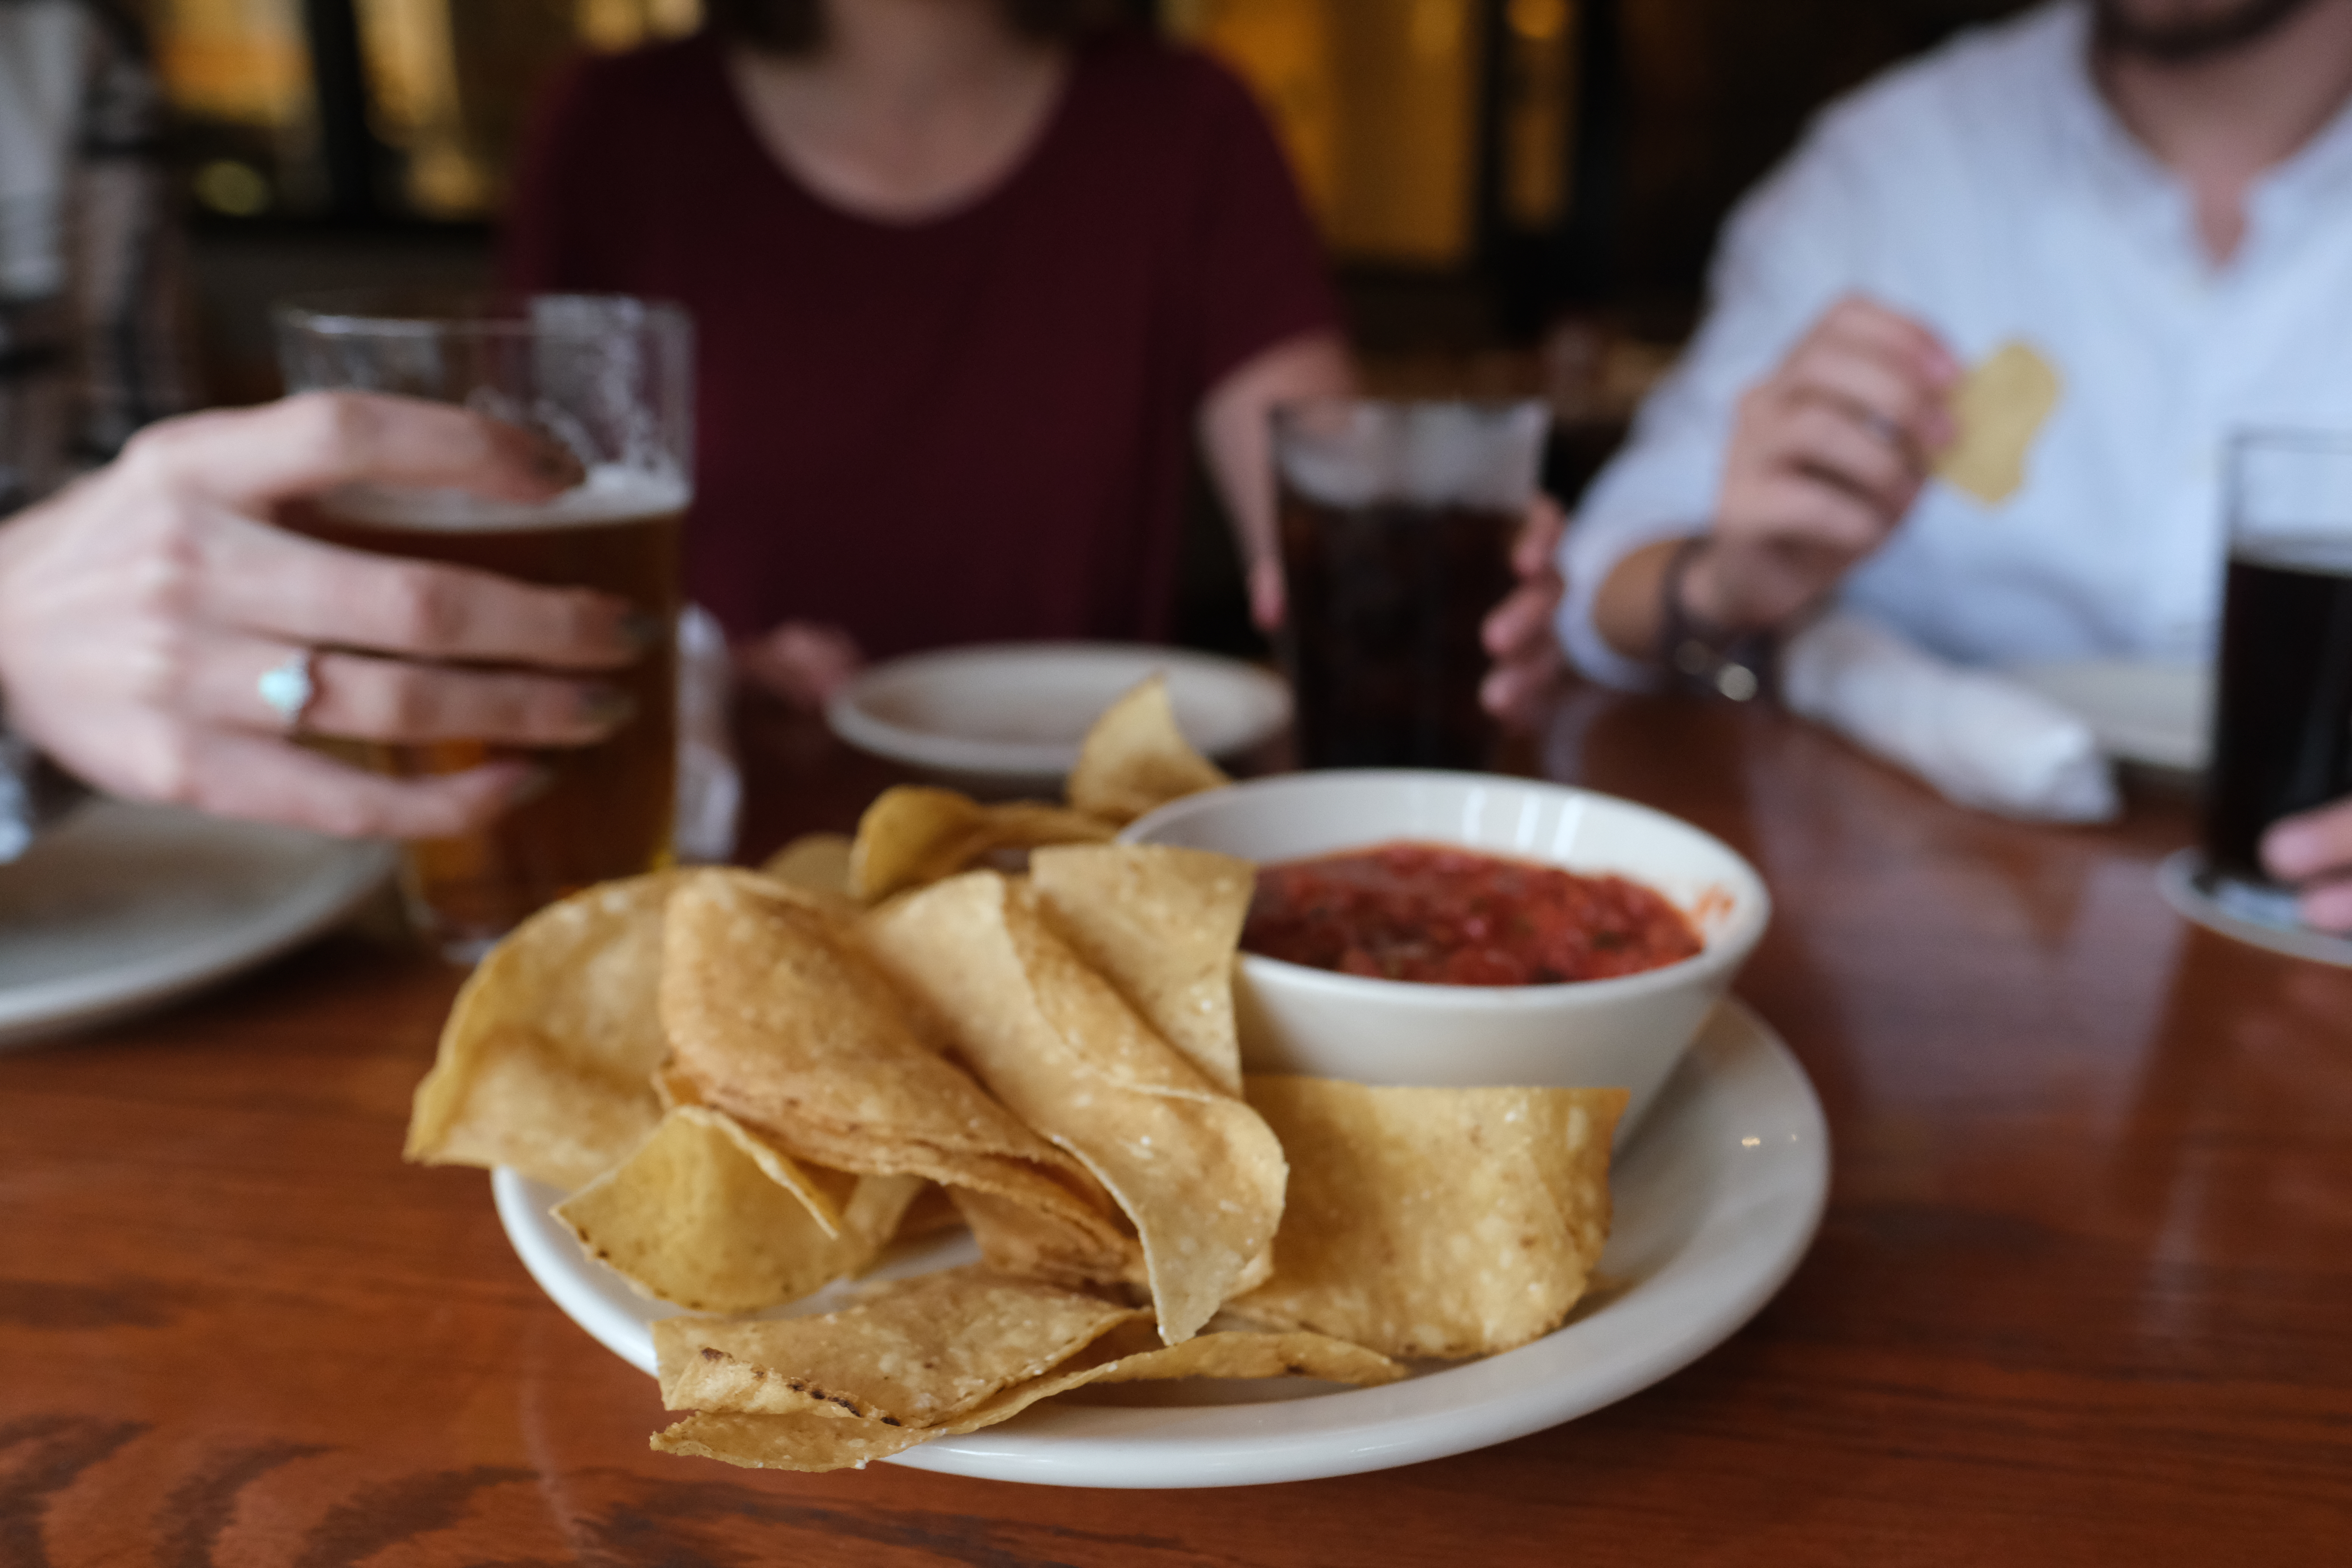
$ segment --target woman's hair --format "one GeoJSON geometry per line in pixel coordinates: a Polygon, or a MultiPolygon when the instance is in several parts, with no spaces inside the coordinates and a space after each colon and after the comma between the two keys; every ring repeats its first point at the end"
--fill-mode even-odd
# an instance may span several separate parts
{"type": "MultiPolygon", "coordinates": [[[[715,26],[759,48],[779,54],[807,54],[819,48],[824,42],[824,0],[707,0],[706,9],[715,26]]],[[[997,0],[1011,25],[1025,37],[1068,40],[1126,20],[1134,8],[1127,0],[997,0]]]]}

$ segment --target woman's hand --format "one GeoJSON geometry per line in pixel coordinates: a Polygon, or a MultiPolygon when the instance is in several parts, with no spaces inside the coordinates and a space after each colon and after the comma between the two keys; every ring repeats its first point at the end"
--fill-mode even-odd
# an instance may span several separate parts
{"type": "Polygon", "coordinates": [[[2263,836],[2261,846],[2264,867],[2273,876],[2301,887],[2300,915],[2306,923],[2324,930],[2352,932],[2352,798],[2278,821],[2263,836]]]}
{"type": "Polygon", "coordinates": [[[861,649],[846,631],[837,626],[802,622],[785,622],[755,638],[735,645],[734,663],[745,676],[802,711],[820,711],[832,694],[862,668],[866,661],[861,649]]]}
{"type": "Polygon", "coordinates": [[[1513,550],[1512,564],[1520,583],[1485,620],[1481,637],[1495,663],[1481,686],[1481,703],[1489,712],[1511,724],[1531,725],[1539,715],[1565,665],[1554,626],[1564,584],[1557,565],[1557,553],[1565,525],[1562,510],[1549,496],[1539,495],[1530,507],[1513,550]]]}
{"type": "Polygon", "coordinates": [[[387,742],[466,738],[538,746],[589,744],[626,721],[625,703],[611,686],[578,676],[445,668],[444,659],[592,673],[631,664],[661,628],[644,626],[625,601],[584,590],[531,587],[469,568],[393,559],[325,545],[270,526],[274,506],[354,481],[457,488],[516,502],[545,500],[578,479],[574,464],[526,433],[456,407],[377,395],[333,393],[162,422],[137,436],[118,460],[0,526],[0,685],[10,726],[86,782],[119,795],[356,836],[435,837],[464,832],[495,816],[535,782],[532,768],[509,761],[436,778],[390,779],[348,768],[288,740],[289,721],[261,696],[261,678],[315,648],[312,697],[299,717],[306,732],[387,742]]]}

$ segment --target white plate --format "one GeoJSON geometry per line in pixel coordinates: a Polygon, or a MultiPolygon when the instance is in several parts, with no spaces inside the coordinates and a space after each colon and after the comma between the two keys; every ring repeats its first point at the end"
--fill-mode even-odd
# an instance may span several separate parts
{"type": "Polygon", "coordinates": [[[1246,663],[1194,651],[1143,645],[1034,642],[950,648],[891,660],[863,672],[829,700],[826,718],[836,734],[853,745],[916,768],[1012,787],[1056,788],[1074,764],[1084,734],[1110,701],[1155,672],[1165,673],[1178,723],[1192,744],[1210,756],[1232,756],[1266,741],[1288,725],[1291,709],[1287,686],[1276,676],[1246,663]]]}
{"type": "Polygon", "coordinates": [[[2202,772],[2209,751],[2212,693],[2210,670],[2202,665],[2113,659],[2092,659],[2021,665],[2008,671],[2013,678],[2084,719],[2104,752],[2118,761],[2181,773],[2202,772]]]}
{"type": "Polygon", "coordinates": [[[0,1044],[12,1044],[97,1024],[168,1000],[259,963],[339,921],[389,875],[395,852],[387,845],[336,839],[264,825],[225,821],[187,811],[102,800],[90,804],[0,870],[0,1044]]]}
{"type": "Polygon", "coordinates": [[[2292,895],[2280,891],[2236,889],[2219,897],[2206,889],[2202,852],[2189,847],[2166,858],[2158,869],[2158,889],[2168,903],[2183,917],[2215,932],[2273,952],[2316,962],[2352,967],[2352,939],[2304,926],[2294,917],[2292,895]]]}
{"type": "MultiPolygon", "coordinates": [[[[1829,1150],[1822,1110],[1802,1069],[1768,1026],[1736,1001],[1717,1010],[1614,1170],[1615,1225],[1589,1302],[1563,1329],[1513,1352],[1432,1370],[1387,1387],[1332,1392],[1330,1384],[1192,1382],[1161,1385],[1150,1406],[1051,1400],[999,1426],[909,1449],[892,1462],[976,1478],[1071,1486],[1164,1488],[1272,1483],[1369,1471],[1469,1451],[1570,1420],[1644,1388],[1689,1363],[1737,1331],[1780,1289],[1811,1243],[1827,1198],[1829,1150]]],[[[562,1310],[608,1348],[650,1375],[655,1365],[649,1322],[677,1310],[637,1296],[546,1213],[552,1191],[502,1169],[492,1177],[499,1215],[526,1268],[562,1310]]],[[[884,1274],[917,1273],[974,1257],[963,1237],[892,1259],[884,1274]]],[[[839,1286],[797,1307],[828,1310],[845,1298],[839,1286]]]]}

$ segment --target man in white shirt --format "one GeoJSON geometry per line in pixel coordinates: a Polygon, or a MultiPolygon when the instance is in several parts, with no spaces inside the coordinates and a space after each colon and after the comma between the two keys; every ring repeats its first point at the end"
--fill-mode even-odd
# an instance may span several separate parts
{"type": "MultiPolygon", "coordinates": [[[[2228,431],[2267,425],[2352,428],[2352,0],[2060,0],[1895,69],[1826,110],[1798,152],[1733,215],[1715,267],[1709,318],[1675,373],[1641,413],[1627,449],[1595,482],[1567,545],[1563,641],[1585,671],[1620,685],[1649,682],[1668,626],[1721,646],[1784,627],[1828,599],[1897,629],[1937,654],[1971,664],[2096,656],[2201,658],[2214,643],[2222,555],[2221,458],[2228,431]],[[1927,463],[1952,437],[1945,400],[1961,368],[2013,338],[2028,341],[2059,371],[2064,391],[2031,455],[2025,488],[1994,507],[1927,477],[1927,463]]],[[[2352,930],[2352,803],[2282,824],[2265,845],[2274,872],[2306,881],[2305,918],[2352,930]]]]}

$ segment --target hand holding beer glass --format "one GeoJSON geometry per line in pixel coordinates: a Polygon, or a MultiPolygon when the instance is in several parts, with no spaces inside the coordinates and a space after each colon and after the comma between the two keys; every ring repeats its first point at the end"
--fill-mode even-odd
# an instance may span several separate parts
{"type": "MultiPolygon", "coordinates": [[[[2318,877],[2330,869],[2325,845],[2333,816],[2314,809],[2352,795],[2352,436],[2259,430],[2241,435],[2231,445],[2229,479],[2230,538],[2212,750],[2205,807],[2203,890],[2233,915],[2288,927],[2316,906],[2322,915],[2344,906],[2341,892],[2298,897],[2272,878],[2278,869],[2318,877]],[[2282,819],[2312,813],[2288,835],[2271,831],[2282,819]]],[[[2347,852],[2333,868],[2341,876],[2352,856],[2347,852]]]]}
{"type": "MultiPolygon", "coordinates": [[[[278,311],[279,351],[289,390],[360,389],[457,404],[538,437],[572,468],[578,481],[543,502],[507,501],[457,489],[350,484],[280,510],[280,525],[345,549],[459,565],[525,583],[593,591],[628,602],[642,656],[586,694],[603,737],[585,743],[514,747],[464,734],[363,747],[365,762],[401,778],[457,773],[499,759],[528,760],[534,780],[508,814],[477,833],[411,842],[404,863],[404,890],[414,924],[452,958],[471,959],[540,905],[595,881],[657,868],[669,858],[675,778],[676,618],[680,606],[678,528],[689,494],[690,329],[678,310],[618,297],[549,296],[467,301],[340,300],[294,303],[278,311]]],[[[465,662],[487,693],[515,674],[494,662],[465,662]]]]}

